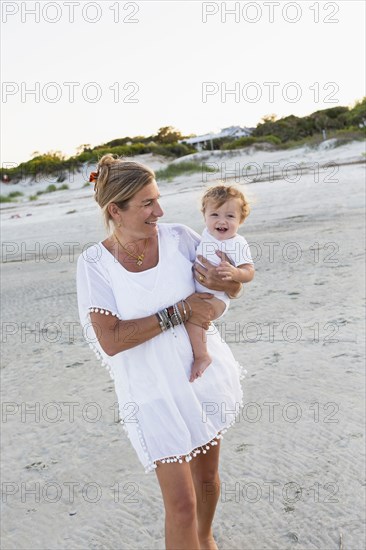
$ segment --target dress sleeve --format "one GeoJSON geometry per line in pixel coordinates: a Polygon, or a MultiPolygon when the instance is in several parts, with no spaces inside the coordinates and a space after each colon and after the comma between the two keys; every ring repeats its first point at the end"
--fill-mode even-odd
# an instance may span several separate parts
{"type": "Polygon", "coordinates": [[[107,369],[112,379],[114,379],[114,374],[113,370],[114,358],[107,355],[102,348],[90,320],[90,313],[95,311],[107,315],[114,315],[116,318],[121,319],[119,315],[112,287],[108,278],[108,273],[103,267],[101,259],[101,251],[96,244],[81,253],[77,262],[77,271],[76,275],[78,308],[80,321],[83,331],[83,336],[90,347],[95,353],[97,357],[107,369]]]}
{"type": "Polygon", "coordinates": [[[190,228],[182,224],[174,224],[173,229],[178,233],[179,237],[179,249],[184,256],[192,262],[194,262],[196,257],[196,249],[201,239],[200,235],[190,228]]]}
{"type": "Polygon", "coordinates": [[[112,287],[109,280],[107,271],[103,268],[101,260],[101,253],[98,247],[93,246],[87,249],[84,253],[79,256],[77,264],[77,291],[79,315],[83,325],[87,314],[94,311],[109,315],[113,315],[120,318],[117,307],[112,287]]]}

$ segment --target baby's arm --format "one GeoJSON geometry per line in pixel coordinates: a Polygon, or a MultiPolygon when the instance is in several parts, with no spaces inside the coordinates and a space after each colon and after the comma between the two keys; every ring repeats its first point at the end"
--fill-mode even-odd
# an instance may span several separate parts
{"type": "Polygon", "coordinates": [[[229,280],[242,283],[246,283],[251,281],[253,279],[255,271],[253,264],[243,264],[236,267],[232,265],[226,261],[222,261],[217,268],[217,271],[223,280],[229,280]]]}

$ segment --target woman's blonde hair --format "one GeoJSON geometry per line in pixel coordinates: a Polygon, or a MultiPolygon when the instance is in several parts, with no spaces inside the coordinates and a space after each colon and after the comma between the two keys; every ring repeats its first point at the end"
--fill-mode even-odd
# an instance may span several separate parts
{"type": "Polygon", "coordinates": [[[112,217],[108,210],[108,206],[113,202],[122,210],[126,210],[130,199],[145,186],[151,183],[155,178],[155,174],[149,167],[134,161],[127,160],[112,154],[106,154],[99,160],[95,177],[95,193],[94,198],[101,208],[107,232],[111,230],[111,225],[112,217]]]}
{"type": "Polygon", "coordinates": [[[227,186],[221,185],[209,188],[202,197],[201,210],[204,215],[209,200],[213,201],[216,207],[221,207],[224,203],[233,198],[238,199],[241,208],[240,213],[240,223],[243,223],[246,218],[250,212],[250,207],[248,202],[245,196],[240,190],[233,186],[227,186]]]}

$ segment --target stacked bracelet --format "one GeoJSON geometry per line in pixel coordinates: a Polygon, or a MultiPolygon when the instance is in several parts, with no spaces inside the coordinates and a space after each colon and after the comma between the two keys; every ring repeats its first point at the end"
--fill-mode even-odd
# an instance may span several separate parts
{"type": "Polygon", "coordinates": [[[159,311],[156,315],[159,321],[160,327],[162,331],[162,332],[168,329],[173,327],[173,325],[170,320],[168,314],[167,309],[162,309],[164,310],[159,311]]]}
{"type": "Polygon", "coordinates": [[[182,307],[183,316],[181,314],[177,303],[169,307],[159,311],[156,315],[162,332],[184,323],[187,322],[192,315],[192,310],[190,304],[185,300],[181,300],[180,303],[182,307]],[[188,307],[188,313],[186,307],[188,307]]]}
{"type": "Polygon", "coordinates": [[[183,324],[183,320],[178,307],[177,304],[174,304],[173,306],[175,318],[178,320],[178,324],[183,324]]]}

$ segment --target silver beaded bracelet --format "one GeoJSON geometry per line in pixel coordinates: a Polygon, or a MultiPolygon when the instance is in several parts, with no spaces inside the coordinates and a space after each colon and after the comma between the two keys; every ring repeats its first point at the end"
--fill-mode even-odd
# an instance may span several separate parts
{"type": "Polygon", "coordinates": [[[169,308],[165,308],[156,313],[157,318],[162,332],[184,323],[192,316],[192,309],[189,303],[185,300],[181,300],[180,302],[182,306],[183,314],[183,318],[181,314],[177,303],[169,308]],[[170,314],[168,310],[172,308],[174,312],[170,314]],[[186,305],[188,308],[189,312],[187,313],[186,305]]]}
{"type": "Polygon", "coordinates": [[[184,321],[183,320],[178,307],[177,304],[174,304],[173,307],[175,314],[176,319],[177,317],[178,323],[179,324],[183,324],[184,321]]]}

